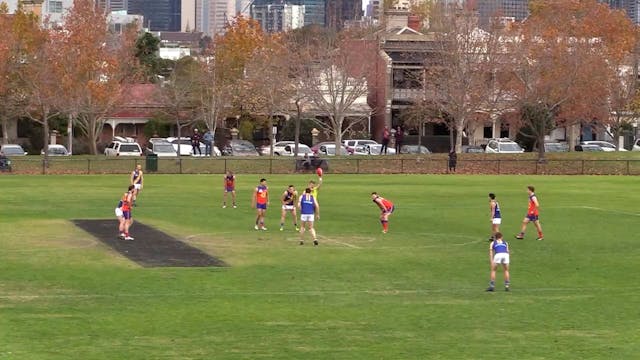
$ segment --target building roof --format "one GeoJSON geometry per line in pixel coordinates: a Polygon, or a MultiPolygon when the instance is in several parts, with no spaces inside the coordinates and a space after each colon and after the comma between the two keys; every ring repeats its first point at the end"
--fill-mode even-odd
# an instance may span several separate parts
{"type": "Polygon", "coordinates": [[[203,32],[173,32],[163,31],[158,33],[159,38],[163,42],[186,43],[198,43],[203,36],[203,32]]]}

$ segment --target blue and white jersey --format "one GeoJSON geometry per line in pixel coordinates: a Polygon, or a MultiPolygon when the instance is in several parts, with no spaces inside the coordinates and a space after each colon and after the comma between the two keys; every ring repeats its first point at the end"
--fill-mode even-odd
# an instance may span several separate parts
{"type": "Polygon", "coordinates": [[[499,241],[493,241],[492,246],[492,248],[495,254],[502,253],[509,253],[508,249],[508,245],[506,241],[502,241],[498,242],[499,241]]]}
{"type": "Polygon", "coordinates": [[[494,218],[501,218],[501,212],[499,204],[497,201],[494,201],[495,205],[494,216],[494,218]]]}
{"type": "Polygon", "coordinates": [[[301,209],[301,214],[304,215],[313,215],[315,211],[315,200],[313,196],[305,193],[300,199],[301,209]]]}

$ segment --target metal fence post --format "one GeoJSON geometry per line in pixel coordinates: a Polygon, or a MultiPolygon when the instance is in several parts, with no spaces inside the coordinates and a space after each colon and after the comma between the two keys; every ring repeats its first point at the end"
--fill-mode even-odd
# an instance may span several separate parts
{"type": "Polygon", "coordinates": [[[581,163],[581,175],[584,175],[584,170],[585,160],[582,160],[581,163]]]}
{"type": "Polygon", "coordinates": [[[625,174],[630,175],[630,161],[628,160],[626,160],[626,167],[627,173],[625,174]]]}
{"type": "Polygon", "coordinates": [[[87,175],[91,174],[90,173],[91,164],[91,160],[89,159],[87,159],[87,175]]]}
{"type": "Polygon", "coordinates": [[[501,172],[501,161],[502,160],[498,159],[498,165],[497,163],[498,168],[497,171],[498,169],[497,173],[500,174],[501,172]]]}

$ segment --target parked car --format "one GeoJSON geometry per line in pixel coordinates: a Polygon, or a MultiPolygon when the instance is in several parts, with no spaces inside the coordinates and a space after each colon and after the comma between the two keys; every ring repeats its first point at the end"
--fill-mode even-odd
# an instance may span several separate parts
{"type": "Polygon", "coordinates": [[[481,146],[467,145],[468,146],[463,146],[462,150],[466,153],[485,153],[485,148],[481,146]]]}
{"type": "MultiPolygon", "coordinates": [[[[47,151],[49,157],[50,156],[68,156],[70,155],[65,146],[60,144],[49,144],[47,151]]],[[[44,148],[41,152],[41,156],[45,154],[44,148]]]]}
{"type": "Polygon", "coordinates": [[[559,142],[545,142],[544,145],[544,151],[547,152],[568,152],[569,148],[568,144],[559,142]]]}
{"type": "MultiPolygon", "coordinates": [[[[317,144],[311,148],[314,154],[319,155],[336,156],[336,149],[335,142],[322,142],[317,144]]],[[[340,147],[339,155],[348,155],[350,154],[347,149],[343,146],[340,147]]]]}
{"type": "Polygon", "coordinates": [[[347,150],[351,153],[354,153],[356,147],[360,145],[374,145],[378,144],[376,141],[368,139],[351,139],[347,140],[343,140],[343,144],[347,150]]]}
{"type": "Polygon", "coordinates": [[[591,144],[582,144],[574,146],[575,151],[592,152],[600,152],[605,151],[603,148],[597,145],[591,144]]]}
{"type": "Polygon", "coordinates": [[[23,149],[21,145],[17,144],[5,144],[0,147],[0,151],[1,153],[8,157],[11,156],[23,156],[27,155],[27,152],[23,149]]]}
{"type": "Polygon", "coordinates": [[[157,155],[159,157],[178,157],[177,152],[173,146],[173,144],[167,141],[156,140],[152,141],[150,140],[145,151],[146,155],[153,154],[157,155]]]}
{"type": "MultiPolygon", "coordinates": [[[[358,145],[350,151],[351,154],[356,155],[381,155],[382,145],[377,143],[375,144],[364,144],[358,145]]],[[[395,154],[395,149],[388,147],[386,155],[391,155],[395,154]]]]}
{"type": "MultiPolygon", "coordinates": [[[[180,137],[180,140],[176,137],[169,137],[165,139],[165,140],[171,143],[177,153],[179,152],[180,156],[194,156],[190,137],[180,137]]],[[[222,154],[220,150],[217,146],[213,145],[212,148],[212,156],[221,156],[222,154]]],[[[206,145],[201,141],[199,146],[202,156],[205,156],[206,152],[206,145]]]]}
{"type": "Polygon", "coordinates": [[[502,138],[498,139],[490,139],[485,148],[485,153],[523,153],[524,149],[522,147],[512,140],[507,138],[502,138]]]}
{"type": "Polygon", "coordinates": [[[428,149],[428,148],[423,145],[403,145],[400,150],[402,154],[428,154],[432,152],[428,149]]]}
{"type": "Polygon", "coordinates": [[[260,155],[257,150],[255,146],[250,142],[246,140],[231,140],[228,144],[223,151],[223,155],[232,156],[258,156],[260,155]]]}
{"type": "Polygon", "coordinates": [[[620,151],[627,151],[627,150],[621,147],[618,150],[615,145],[609,142],[603,141],[583,141],[579,143],[581,144],[579,145],[596,145],[601,147],[603,151],[607,152],[620,151]]]}
{"type": "Polygon", "coordinates": [[[639,138],[635,140],[633,145],[632,147],[632,151],[640,151],[640,138],[639,138]]]}
{"type": "MultiPolygon", "coordinates": [[[[277,156],[303,156],[307,154],[311,155],[313,153],[310,148],[306,145],[301,143],[298,144],[298,153],[294,155],[295,145],[295,141],[278,141],[273,146],[273,154],[277,156]]],[[[271,149],[271,145],[265,145],[261,147],[259,151],[261,155],[270,155],[271,149]]]]}
{"type": "Polygon", "coordinates": [[[104,153],[107,156],[142,156],[143,154],[142,148],[140,146],[137,142],[123,141],[127,139],[121,138],[116,138],[105,148],[104,153]]]}

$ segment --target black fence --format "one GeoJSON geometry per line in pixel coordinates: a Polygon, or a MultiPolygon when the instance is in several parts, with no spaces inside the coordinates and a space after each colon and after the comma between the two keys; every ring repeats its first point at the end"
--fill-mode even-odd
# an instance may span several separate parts
{"type": "MultiPolygon", "coordinates": [[[[281,174],[313,172],[314,168],[300,167],[300,160],[288,157],[263,157],[257,158],[227,157],[207,158],[191,157],[169,158],[154,158],[151,163],[145,157],[125,158],[51,158],[47,163],[41,158],[25,158],[13,157],[11,161],[11,170],[1,174],[117,174],[128,173],[140,163],[147,172],[169,174],[192,174],[223,173],[229,170],[239,173],[272,174],[281,174]]],[[[640,175],[640,159],[550,159],[543,163],[533,159],[517,159],[475,158],[458,158],[455,172],[462,174],[518,174],[541,175],[640,175]]],[[[328,173],[359,174],[448,174],[448,161],[446,157],[434,155],[416,156],[402,155],[404,156],[354,156],[322,159],[323,170],[328,173]]]]}

